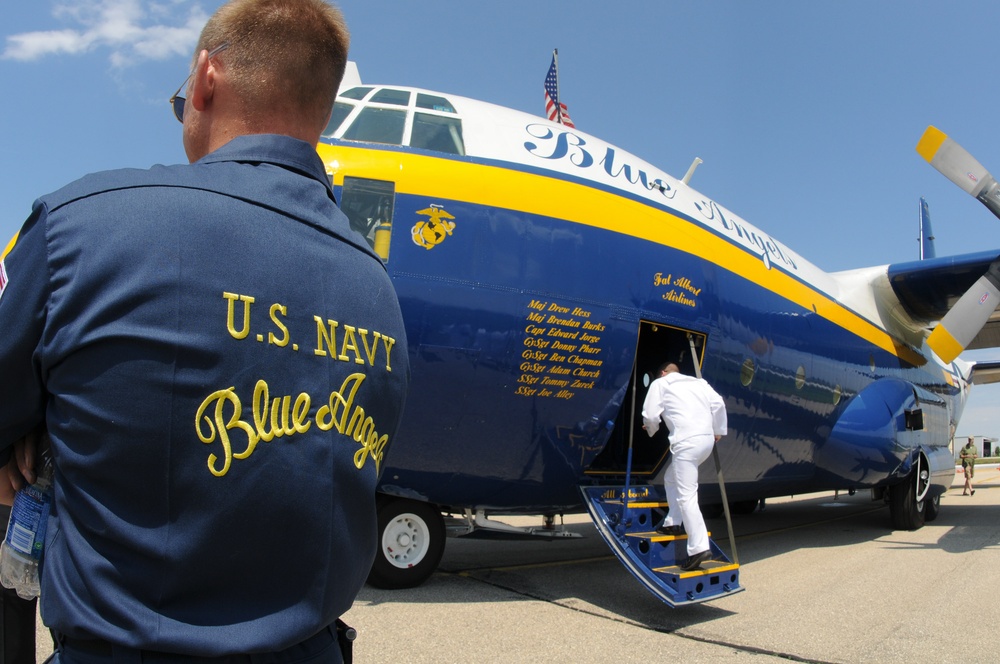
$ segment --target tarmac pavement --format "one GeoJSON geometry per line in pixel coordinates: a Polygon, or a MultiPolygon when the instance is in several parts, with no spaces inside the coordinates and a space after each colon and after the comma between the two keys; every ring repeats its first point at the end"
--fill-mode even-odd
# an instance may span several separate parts
{"type": "MultiPolygon", "coordinates": [[[[1000,555],[1000,469],[977,466],[974,496],[962,496],[962,474],[943,498],[940,517],[916,531],[891,531],[887,506],[872,502],[867,491],[852,496],[829,493],[769,500],[765,511],[734,518],[743,592],[694,606],[671,609],[649,594],[616,560],[586,515],[566,516],[566,527],[586,537],[574,540],[540,541],[449,540],[439,570],[420,588],[392,591],[365,587],[344,619],[360,632],[355,645],[355,662],[457,663],[480,662],[642,662],[676,658],[687,664],[706,662],[996,662],[994,631],[1000,622],[1000,555]]],[[[731,551],[724,520],[708,521],[723,550],[731,551]]],[[[39,662],[50,652],[46,633],[39,632],[39,662]]],[[[540,518],[500,519],[518,525],[539,525],[540,518]]]]}

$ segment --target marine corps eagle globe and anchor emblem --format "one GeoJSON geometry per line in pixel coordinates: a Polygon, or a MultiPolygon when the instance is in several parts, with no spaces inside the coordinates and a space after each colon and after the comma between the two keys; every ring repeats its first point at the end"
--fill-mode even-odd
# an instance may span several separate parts
{"type": "Polygon", "coordinates": [[[446,211],[441,205],[431,204],[429,208],[417,212],[418,215],[427,215],[428,219],[418,221],[411,230],[412,238],[414,243],[429,250],[441,243],[446,237],[451,235],[455,225],[451,220],[456,218],[446,211]]]}

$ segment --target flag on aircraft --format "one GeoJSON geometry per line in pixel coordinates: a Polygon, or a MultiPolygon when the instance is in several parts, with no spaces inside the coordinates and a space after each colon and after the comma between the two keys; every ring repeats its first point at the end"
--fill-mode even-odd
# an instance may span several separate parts
{"type": "Polygon", "coordinates": [[[557,50],[554,49],[552,62],[546,76],[544,85],[545,93],[545,108],[548,119],[565,125],[572,128],[576,128],[569,115],[567,106],[559,102],[557,63],[557,50]]]}

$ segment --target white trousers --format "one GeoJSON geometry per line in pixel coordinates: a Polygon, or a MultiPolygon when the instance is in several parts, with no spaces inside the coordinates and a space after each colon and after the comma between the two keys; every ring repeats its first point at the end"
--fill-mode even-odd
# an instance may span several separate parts
{"type": "Polygon", "coordinates": [[[714,435],[698,435],[678,442],[671,442],[670,446],[672,457],[664,476],[664,484],[670,509],[664,521],[664,526],[683,525],[687,534],[687,551],[689,556],[710,549],[706,526],[698,504],[698,468],[711,454],[715,443],[714,435]]]}

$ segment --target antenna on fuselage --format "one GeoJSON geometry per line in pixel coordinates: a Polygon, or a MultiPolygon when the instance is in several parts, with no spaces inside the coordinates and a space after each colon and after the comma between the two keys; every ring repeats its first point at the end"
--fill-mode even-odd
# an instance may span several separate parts
{"type": "Polygon", "coordinates": [[[703,159],[696,157],[691,164],[687,172],[683,178],[682,177],[682,182],[686,185],[688,185],[696,169],[699,165],[703,163],[703,159]]]}

